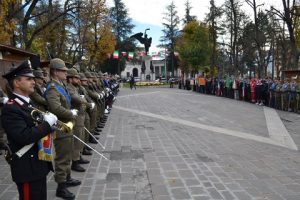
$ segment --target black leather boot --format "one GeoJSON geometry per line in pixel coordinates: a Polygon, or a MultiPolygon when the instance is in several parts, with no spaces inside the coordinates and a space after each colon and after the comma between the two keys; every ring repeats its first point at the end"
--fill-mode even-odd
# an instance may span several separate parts
{"type": "Polygon", "coordinates": [[[85,172],[86,171],[81,165],[80,167],[79,161],[72,161],[71,170],[78,172],[85,172]]]}
{"type": "Polygon", "coordinates": [[[95,131],[100,132],[102,132],[102,128],[97,127],[96,129],[95,127],[95,131]]]}
{"type": "Polygon", "coordinates": [[[80,155],[80,160],[78,161],[80,165],[81,164],[88,164],[89,162],[90,161],[83,159],[80,155]]]}
{"type": "Polygon", "coordinates": [[[85,148],[84,147],[82,154],[83,155],[92,155],[92,152],[85,148]]]}
{"type": "Polygon", "coordinates": [[[93,144],[97,144],[98,143],[94,138],[90,137],[89,140],[89,142],[93,144]]]}
{"type": "Polygon", "coordinates": [[[89,151],[93,150],[89,147],[87,146],[86,146],[83,148],[89,151]]]}
{"type": "Polygon", "coordinates": [[[57,188],[56,191],[56,196],[61,198],[64,199],[69,200],[73,200],[75,199],[75,195],[68,190],[66,184],[67,183],[59,183],[57,188]]]}
{"type": "Polygon", "coordinates": [[[71,176],[69,175],[67,175],[67,181],[65,183],[66,187],[70,187],[77,186],[81,184],[81,181],[71,178],[71,176]]]}
{"type": "Polygon", "coordinates": [[[100,135],[100,132],[102,131],[94,131],[94,133],[93,131],[94,135],[100,135]]]}
{"type": "Polygon", "coordinates": [[[99,125],[96,127],[101,129],[104,128],[105,124],[100,124],[102,125],[99,125]]]}

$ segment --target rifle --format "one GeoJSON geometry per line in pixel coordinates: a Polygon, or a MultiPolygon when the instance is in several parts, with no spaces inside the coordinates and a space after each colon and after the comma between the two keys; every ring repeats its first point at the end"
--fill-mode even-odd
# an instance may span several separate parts
{"type": "Polygon", "coordinates": [[[48,48],[49,43],[46,43],[45,48],[47,52],[48,56],[50,60],[53,58],[53,54],[52,56],[48,48]]]}

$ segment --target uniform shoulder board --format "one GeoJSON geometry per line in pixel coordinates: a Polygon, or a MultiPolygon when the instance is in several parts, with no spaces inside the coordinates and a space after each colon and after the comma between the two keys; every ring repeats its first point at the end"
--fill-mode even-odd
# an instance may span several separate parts
{"type": "Polygon", "coordinates": [[[25,105],[24,104],[20,99],[16,98],[13,100],[21,106],[25,105]]]}

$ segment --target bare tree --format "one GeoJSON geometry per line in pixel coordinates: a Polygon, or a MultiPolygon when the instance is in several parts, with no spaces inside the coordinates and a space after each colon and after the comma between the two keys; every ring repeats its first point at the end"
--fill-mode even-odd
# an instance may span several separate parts
{"type": "Polygon", "coordinates": [[[229,58],[231,65],[232,68],[231,73],[235,75],[236,77],[239,73],[239,56],[240,50],[238,42],[239,37],[241,37],[242,29],[245,23],[245,15],[241,10],[241,5],[239,1],[237,0],[227,0],[224,5],[225,7],[225,20],[227,20],[223,24],[228,31],[230,37],[228,47],[229,54],[229,58]]]}
{"type": "Polygon", "coordinates": [[[220,8],[216,7],[215,2],[214,0],[210,0],[210,11],[207,16],[206,19],[207,22],[209,26],[210,38],[210,40],[212,44],[211,60],[210,65],[210,70],[211,76],[214,76],[215,68],[215,67],[217,64],[217,45],[218,31],[222,30],[221,29],[217,23],[218,23],[218,19],[220,19],[223,13],[223,10],[220,8]]]}
{"type": "Polygon", "coordinates": [[[284,23],[285,24],[289,34],[289,36],[287,39],[283,38],[281,39],[288,41],[289,43],[289,50],[288,50],[290,57],[289,55],[286,59],[286,63],[282,63],[282,67],[285,69],[289,68],[294,69],[298,67],[299,53],[296,44],[295,30],[297,19],[296,21],[297,15],[297,9],[296,0],[282,0],[283,10],[284,11],[281,11],[273,7],[271,7],[270,12],[279,17],[284,23]]]}

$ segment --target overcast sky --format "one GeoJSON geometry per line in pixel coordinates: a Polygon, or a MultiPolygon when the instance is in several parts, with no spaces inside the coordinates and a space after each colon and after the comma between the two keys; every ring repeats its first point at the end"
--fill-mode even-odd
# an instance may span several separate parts
{"type": "MultiPolygon", "coordinates": [[[[156,50],[155,46],[158,45],[160,36],[162,35],[161,28],[162,30],[163,15],[166,11],[166,6],[170,4],[172,0],[122,0],[128,10],[129,15],[133,20],[133,24],[136,26],[133,31],[136,32],[143,32],[148,26],[151,30],[147,32],[153,39],[152,47],[150,51],[156,50]]],[[[189,0],[190,4],[192,7],[191,11],[191,15],[196,15],[198,20],[204,20],[205,16],[209,11],[209,5],[210,0],[189,0]]],[[[272,5],[282,11],[282,0],[257,0],[257,4],[265,3],[263,9],[268,8],[272,5]]],[[[185,10],[185,5],[186,0],[173,0],[176,6],[180,19],[184,18],[185,10]]],[[[249,14],[251,14],[251,8],[248,4],[244,3],[243,9],[249,14]]],[[[226,0],[215,0],[217,6],[222,5],[226,0]]],[[[108,7],[113,5],[113,0],[107,0],[108,7]]]]}

